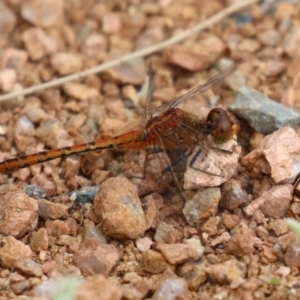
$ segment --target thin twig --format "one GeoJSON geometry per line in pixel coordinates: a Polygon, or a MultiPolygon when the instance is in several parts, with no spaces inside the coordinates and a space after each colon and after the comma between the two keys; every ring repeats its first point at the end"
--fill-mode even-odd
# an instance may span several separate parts
{"type": "Polygon", "coordinates": [[[185,39],[195,33],[203,30],[215,24],[225,18],[231,14],[236,12],[246,7],[255,3],[259,2],[261,0],[244,0],[236,3],[230,6],[201,23],[192,28],[185,31],[169,39],[157,44],[135,52],[125,55],[122,57],[86,70],[67,76],[44,83],[24,89],[23,90],[10,93],[0,96],[0,102],[13,98],[33,93],[43,89],[55,87],[70,81],[77,80],[93,74],[98,73],[109,68],[114,67],[120,64],[135,58],[147,56],[148,55],[159,51],[167,47],[177,43],[185,39]]]}

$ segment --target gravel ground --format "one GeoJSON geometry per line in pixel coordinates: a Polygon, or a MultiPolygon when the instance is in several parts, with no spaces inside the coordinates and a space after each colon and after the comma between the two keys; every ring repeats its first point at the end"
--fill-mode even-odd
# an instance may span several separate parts
{"type": "Polygon", "coordinates": [[[239,5],[245,1],[215,0],[160,0],[156,1],[134,0],[120,1],[6,0],[0,1],[0,161],[40,151],[72,146],[126,132],[142,118],[146,106],[147,78],[150,63],[154,71],[152,105],[156,108],[182,95],[237,61],[236,69],[224,78],[223,82],[185,101],[179,107],[202,118],[214,107],[228,108],[238,121],[240,128],[237,136],[226,149],[209,149],[200,141],[202,160],[198,167],[183,173],[175,169],[179,185],[188,190],[183,191],[178,188],[171,171],[161,175],[167,164],[164,152],[146,157],[146,151],[101,151],[52,160],[0,176],[0,299],[60,299],[62,285],[73,295],[62,299],[140,300],[211,299],[300,299],[300,243],[285,222],[284,217],[299,218],[300,212],[298,177],[300,170],[300,92],[300,1],[260,1],[230,15],[219,15],[231,5],[239,5]],[[205,22],[217,14],[219,16],[212,26],[195,34],[191,31],[181,43],[154,46],[205,22]],[[104,70],[84,76],[78,72],[101,65],[104,70]],[[12,92],[18,93],[6,100],[1,97],[12,92]],[[54,82],[49,88],[39,85],[54,82]],[[74,74],[72,82],[65,77],[74,74]],[[59,85],[54,80],[65,78],[59,85]],[[26,92],[32,86],[34,91],[26,92]]]}

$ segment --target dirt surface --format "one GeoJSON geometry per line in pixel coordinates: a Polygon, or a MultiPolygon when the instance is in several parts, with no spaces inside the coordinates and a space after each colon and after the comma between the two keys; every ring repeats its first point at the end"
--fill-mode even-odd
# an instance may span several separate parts
{"type": "MultiPolygon", "coordinates": [[[[145,152],[106,151],[60,158],[19,170],[10,174],[0,174],[0,299],[51,299],[65,276],[72,274],[81,279],[80,286],[74,287],[75,299],[154,299],[158,300],[187,299],[300,299],[300,244],[283,219],[288,216],[298,218],[300,214],[297,180],[300,169],[300,142],[298,126],[300,63],[300,6],[298,1],[262,1],[219,21],[207,30],[190,36],[182,42],[144,57],[137,57],[113,68],[59,86],[0,102],[0,161],[26,154],[75,145],[127,131],[131,124],[139,122],[146,104],[147,78],[150,62],[155,73],[152,103],[155,109],[201,84],[238,59],[242,61],[233,73],[226,77],[222,87],[218,85],[186,101],[180,107],[200,117],[215,106],[226,109],[243,85],[253,89],[294,110],[294,128],[283,127],[266,137],[252,129],[245,120],[239,119],[240,130],[231,151],[214,149],[207,158],[208,165],[221,170],[204,173],[208,181],[197,183],[202,171],[179,177],[179,185],[191,188],[182,195],[175,182],[167,183],[160,175],[165,166],[164,152],[147,158],[146,178],[125,178],[129,174],[144,173],[145,152]],[[230,180],[222,170],[234,173],[230,180]]],[[[81,71],[146,48],[181,33],[239,1],[160,0],[156,1],[131,0],[121,1],[8,0],[0,2],[0,90],[2,94],[17,91],[81,71]]],[[[285,111],[275,107],[280,115],[285,111]]]]}

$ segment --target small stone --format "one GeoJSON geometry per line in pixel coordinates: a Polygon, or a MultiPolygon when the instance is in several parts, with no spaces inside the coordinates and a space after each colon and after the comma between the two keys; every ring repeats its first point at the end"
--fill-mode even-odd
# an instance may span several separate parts
{"type": "Polygon", "coordinates": [[[146,230],[150,229],[156,229],[158,225],[159,221],[159,215],[160,209],[164,206],[163,199],[161,195],[157,193],[153,193],[149,195],[148,195],[143,199],[143,203],[145,212],[146,226],[146,230]]]}
{"type": "Polygon", "coordinates": [[[16,17],[12,10],[7,7],[4,2],[1,2],[0,5],[0,35],[5,35],[10,33],[14,28],[16,24],[16,17]]]}
{"type": "Polygon", "coordinates": [[[280,42],[281,38],[279,33],[278,31],[274,29],[269,29],[271,30],[268,30],[259,34],[259,38],[262,43],[267,46],[273,47],[277,46],[280,42]]]}
{"type": "Polygon", "coordinates": [[[14,268],[18,271],[27,276],[37,277],[41,277],[42,275],[43,274],[41,265],[33,261],[31,258],[27,257],[22,257],[18,259],[17,259],[14,265],[14,268]]]}
{"type": "Polygon", "coordinates": [[[192,300],[193,298],[191,293],[188,289],[187,283],[186,283],[184,279],[180,278],[171,278],[173,279],[169,279],[163,280],[161,284],[157,289],[153,296],[153,299],[162,300],[172,300],[179,299],[192,300]]]}
{"type": "Polygon", "coordinates": [[[285,220],[281,219],[275,219],[270,221],[268,225],[269,229],[273,231],[277,237],[278,236],[288,233],[288,226],[285,220]]]}
{"type": "Polygon", "coordinates": [[[218,226],[220,222],[220,217],[218,216],[210,217],[206,222],[201,225],[201,232],[207,234],[209,236],[215,236],[217,234],[218,230],[218,226]]]}
{"type": "Polygon", "coordinates": [[[203,256],[204,252],[204,246],[202,246],[201,242],[199,238],[200,237],[193,237],[189,239],[185,239],[184,238],[183,243],[187,245],[197,253],[197,254],[194,259],[197,260],[201,258],[203,256]]]}
{"type": "Polygon", "coordinates": [[[286,252],[284,256],[284,261],[286,265],[292,269],[293,268],[299,268],[300,266],[300,246],[298,245],[287,246],[286,252]]]}
{"type": "Polygon", "coordinates": [[[184,263],[186,261],[190,259],[194,259],[200,254],[196,252],[195,248],[190,246],[191,245],[175,243],[177,244],[167,244],[160,242],[161,243],[157,243],[156,249],[160,251],[168,262],[173,265],[184,263]]]}
{"type": "Polygon", "coordinates": [[[89,57],[93,57],[97,58],[102,55],[104,55],[101,53],[106,53],[108,45],[108,42],[106,36],[102,34],[92,33],[86,39],[82,47],[82,52],[89,57]]]}
{"type": "Polygon", "coordinates": [[[210,266],[205,269],[207,273],[211,280],[219,284],[228,284],[235,280],[239,278],[245,278],[246,273],[247,269],[245,264],[243,262],[231,259],[219,264],[217,264],[210,266]]]}
{"type": "Polygon", "coordinates": [[[74,261],[76,266],[80,269],[83,276],[86,276],[98,274],[102,274],[108,276],[112,269],[117,263],[120,259],[120,254],[116,247],[112,245],[103,244],[99,245],[95,239],[89,239],[88,241],[81,243],[78,251],[74,255],[74,261]]]}
{"type": "Polygon", "coordinates": [[[31,0],[27,1],[21,1],[21,15],[23,19],[36,26],[41,27],[51,27],[56,26],[60,24],[63,18],[64,2],[61,0],[31,0]]]}
{"type": "Polygon", "coordinates": [[[231,237],[229,233],[227,232],[222,233],[220,236],[219,236],[212,240],[211,240],[210,244],[212,247],[216,247],[215,246],[224,244],[229,241],[231,237]]]}
{"type": "Polygon", "coordinates": [[[291,268],[284,266],[280,266],[275,272],[275,274],[281,276],[281,277],[285,277],[288,276],[291,272],[291,268]]]}
{"type": "Polygon", "coordinates": [[[189,289],[193,291],[197,291],[202,284],[207,280],[207,276],[205,270],[205,266],[203,262],[187,262],[178,267],[177,272],[178,276],[183,277],[186,281],[188,284],[189,289]]]}
{"type": "Polygon", "coordinates": [[[31,285],[29,281],[24,277],[17,273],[12,273],[10,276],[9,281],[10,279],[10,287],[14,294],[18,295],[22,295],[28,290],[31,288],[31,285]]]}
{"type": "Polygon", "coordinates": [[[206,69],[219,58],[225,49],[225,45],[219,37],[215,36],[210,36],[205,38],[199,42],[188,46],[178,45],[166,49],[163,54],[164,62],[179,66],[187,70],[192,71],[201,71],[206,69]]]}
{"type": "Polygon", "coordinates": [[[98,93],[100,92],[93,88],[89,88],[87,85],[78,83],[70,82],[65,84],[64,83],[63,89],[65,93],[69,96],[78,100],[85,101],[92,98],[99,98],[100,94],[98,93]]]}
{"type": "Polygon", "coordinates": [[[58,46],[56,40],[50,36],[45,33],[42,29],[38,28],[30,28],[25,31],[22,35],[22,39],[24,43],[29,55],[32,60],[38,60],[49,54],[50,54],[56,51],[58,46]]]}
{"type": "Polygon", "coordinates": [[[92,276],[88,278],[81,284],[79,288],[76,292],[76,300],[96,299],[107,300],[121,300],[122,298],[122,291],[121,287],[115,284],[111,281],[106,279],[103,275],[98,275],[98,274],[92,276]]]}
{"type": "Polygon", "coordinates": [[[49,116],[43,109],[36,107],[30,107],[26,110],[26,114],[30,120],[34,123],[40,123],[40,122],[45,120],[50,117],[49,116]]]}
{"type": "Polygon", "coordinates": [[[52,221],[53,220],[47,220],[45,224],[47,231],[50,236],[59,237],[64,234],[68,235],[70,233],[70,229],[68,224],[65,222],[60,220],[56,220],[52,221]]]}
{"type": "Polygon", "coordinates": [[[15,70],[11,69],[5,69],[0,71],[0,90],[2,90],[4,92],[10,92],[12,91],[17,80],[17,75],[15,70]]]}
{"type": "Polygon", "coordinates": [[[0,233],[7,235],[12,235],[16,237],[20,237],[31,231],[36,227],[38,220],[38,207],[36,202],[34,199],[27,196],[24,191],[15,187],[11,187],[7,185],[2,185],[0,189],[0,203],[1,207],[0,214],[0,233]]]}
{"type": "MultiPolygon", "coordinates": [[[[146,77],[147,71],[144,60],[140,58],[135,58],[137,59],[132,59],[129,61],[121,64],[113,68],[103,71],[102,75],[105,80],[114,82],[115,83],[124,85],[122,84],[142,85],[146,77]]],[[[111,57],[111,59],[117,58],[119,57],[111,57]]]]}
{"type": "Polygon", "coordinates": [[[240,219],[239,216],[231,214],[222,214],[222,219],[221,223],[228,229],[230,230],[232,229],[240,223],[240,219]]]}
{"type": "Polygon", "coordinates": [[[286,251],[289,246],[293,246],[298,244],[298,240],[296,235],[292,232],[289,231],[289,232],[283,235],[278,237],[278,242],[283,251],[286,251]]]}
{"type": "Polygon", "coordinates": [[[299,48],[300,42],[300,29],[299,27],[295,27],[295,29],[291,30],[285,37],[283,43],[283,48],[286,54],[288,54],[290,57],[295,58],[300,56],[300,46],[299,48]]]}
{"type": "Polygon", "coordinates": [[[253,89],[246,87],[241,87],[237,95],[234,100],[229,107],[232,111],[245,120],[257,131],[264,134],[268,134],[274,132],[274,131],[283,127],[288,126],[296,129],[300,123],[300,114],[296,111],[291,108],[285,106],[272,100],[263,94],[253,89]]]}
{"type": "Polygon", "coordinates": [[[261,211],[267,216],[269,217],[276,218],[283,218],[286,214],[292,200],[293,196],[293,186],[290,184],[285,184],[287,185],[274,186],[268,191],[263,193],[261,197],[261,198],[265,197],[267,199],[260,206],[261,211]]]}
{"type": "Polygon", "coordinates": [[[89,220],[85,219],[84,222],[84,230],[85,228],[84,237],[84,241],[86,241],[92,238],[96,240],[99,244],[107,244],[107,243],[106,239],[101,230],[100,226],[95,226],[93,222],[89,220]]]}
{"type": "Polygon", "coordinates": [[[189,225],[195,225],[199,224],[199,221],[203,221],[216,214],[218,206],[219,201],[221,197],[220,188],[208,188],[206,189],[202,189],[198,190],[194,197],[190,200],[186,202],[183,209],[183,213],[189,225]]]}
{"type": "Polygon", "coordinates": [[[240,41],[239,47],[238,47],[240,51],[244,51],[250,53],[254,53],[258,51],[260,49],[261,45],[257,40],[248,38],[249,39],[243,39],[241,43],[240,41]]]}
{"type": "Polygon", "coordinates": [[[242,222],[240,225],[235,228],[234,229],[230,240],[226,243],[225,248],[226,252],[230,254],[233,254],[238,257],[242,257],[244,255],[253,253],[255,249],[254,248],[255,238],[254,240],[255,235],[253,231],[246,225],[242,222]]]}
{"type": "Polygon", "coordinates": [[[1,69],[14,69],[18,70],[24,67],[28,59],[28,54],[26,51],[13,48],[7,48],[4,52],[2,57],[1,60],[1,69]]]}
{"type": "Polygon", "coordinates": [[[65,216],[68,210],[68,206],[66,205],[61,204],[57,203],[53,203],[53,202],[42,199],[37,199],[38,206],[39,210],[39,216],[44,219],[50,219],[52,220],[59,219],[65,216]]]}
{"type": "Polygon", "coordinates": [[[99,190],[99,186],[84,186],[86,187],[82,187],[82,188],[75,191],[71,192],[70,198],[78,204],[81,204],[92,203],[95,197],[99,190]]]}
{"type": "Polygon", "coordinates": [[[70,53],[60,52],[54,53],[51,57],[50,61],[52,66],[55,70],[57,72],[61,75],[63,76],[67,75],[81,71],[81,70],[83,66],[82,60],[80,56],[76,54],[70,53]]]}
{"type": "Polygon", "coordinates": [[[103,32],[107,34],[111,34],[119,32],[121,28],[121,20],[119,15],[115,13],[106,13],[102,18],[102,28],[103,32]]]}
{"type": "Polygon", "coordinates": [[[224,183],[222,190],[222,195],[221,199],[219,203],[219,206],[226,210],[234,210],[239,207],[244,205],[245,204],[249,201],[248,196],[246,192],[243,188],[241,181],[239,180],[230,179],[230,180],[224,183]]]}
{"type": "Polygon", "coordinates": [[[13,237],[12,236],[8,236],[5,241],[5,243],[0,250],[0,257],[1,265],[5,268],[11,268],[13,267],[15,263],[19,258],[30,257],[32,256],[32,252],[29,247],[25,245],[21,242],[17,240],[13,237]]]}
{"type": "Polygon", "coordinates": [[[182,234],[182,233],[177,230],[171,225],[169,225],[164,222],[160,222],[157,227],[156,230],[154,238],[155,242],[162,241],[166,243],[174,243],[182,240],[183,235],[182,234]]]}
{"type": "Polygon", "coordinates": [[[286,70],[286,63],[279,61],[268,60],[266,64],[265,71],[266,76],[273,77],[279,76],[280,75],[286,70]]]}
{"type": "Polygon", "coordinates": [[[147,237],[143,237],[145,238],[139,238],[135,241],[136,245],[137,248],[142,252],[149,250],[152,244],[153,244],[152,240],[147,237]]]}
{"type": "Polygon", "coordinates": [[[37,231],[32,232],[30,240],[30,246],[32,250],[38,252],[47,250],[49,246],[49,239],[47,231],[45,228],[41,228],[37,231]]]}
{"type": "Polygon", "coordinates": [[[142,252],[142,256],[140,261],[141,267],[143,270],[151,274],[157,274],[162,273],[169,268],[169,264],[168,263],[165,259],[162,254],[156,251],[150,249],[146,251],[142,252]]]}
{"type": "Polygon", "coordinates": [[[101,217],[103,226],[109,235],[115,238],[122,239],[126,238],[135,239],[140,237],[144,234],[146,226],[145,217],[137,191],[136,187],[126,178],[116,177],[107,180],[103,183],[100,190],[96,196],[94,202],[95,213],[101,217]]]}

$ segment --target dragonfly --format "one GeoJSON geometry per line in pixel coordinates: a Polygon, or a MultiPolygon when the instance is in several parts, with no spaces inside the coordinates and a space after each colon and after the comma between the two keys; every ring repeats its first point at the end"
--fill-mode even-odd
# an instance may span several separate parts
{"type": "MultiPolygon", "coordinates": [[[[234,137],[239,129],[239,125],[235,118],[222,108],[213,108],[204,119],[177,107],[181,103],[199,93],[202,93],[218,83],[235,70],[237,62],[223,69],[209,80],[170,102],[164,104],[153,111],[151,104],[153,88],[153,83],[149,85],[145,109],[139,125],[137,128],[116,136],[102,138],[86,143],[55,149],[42,151],[28,155],[24,155],[9,159],[0,162],[0,173],[11,173],[22,168],[26,168],[39,163],[43,163],[54,159],[66,157],[71,155],[85,153],[93,151],[112,150],[144,150],[148,153],[157,153],[162,152],[167,155],[170,151],[179,150],[185,156],[191,153],[191,149],[199,146],[200,151],[198,150],[188,164],[192,166],[200,152],[208,154],[213,151],[211,144],[218,146],[226,143],[234,137]]],[[[172,169],[180,159],[180,157],[172,161],[170,159],[168,165],[163,172],[172,169]]],[[[218,156],[214,152],[213,157],[218,156]]],[[[153,78],[153,74],[151,74],[150,78],[153,78]]],[[[204,172],[210,172],[204,169],[204,172]]]]}

